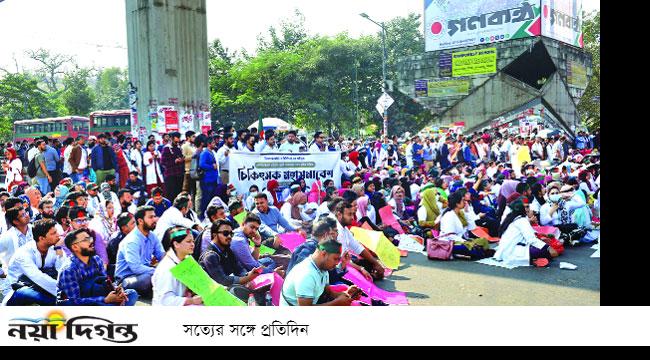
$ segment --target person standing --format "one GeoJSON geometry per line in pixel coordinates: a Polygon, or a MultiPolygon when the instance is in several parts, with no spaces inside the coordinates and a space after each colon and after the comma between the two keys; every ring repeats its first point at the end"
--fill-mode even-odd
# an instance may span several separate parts
{"type": "Polygon", "coordinates": [[[141,141],[137,140],[134,144],[133,148],[130,151],[130,158],[133,170],[137,172],[139,178],[144,179],[143,170],[144,172],[143,158],[142,145],[141,141]]]}
{"type": "Polygon", "coordinates": [[[176,132],[170,134],[171,139],[171,143],[164,147],[162,154],[162,161],[165,186],[165,196],[169,199],[175,199],[178,194],[182,191],[185,169],[185,160],[180,147],[180,133],[176,132]]]}
{"type": "MultiPolygon", "coordinates": [[[[58,184],[60,180],[61,176],[61,172],[59,169],[59,164],[61,160],[59,153],[54,147],[48,145],[48,140],[46,136],[42,139],[45,143],[45,150],[43,154],[47,171],[50,176],[49,181],[50,189],[54,189],[58,184]]],[[[43,194],[45,194],[52,190],[49,190],[43,194]]]]}
{"type": "Polygon", "coordinates": [[[325,143],[324,142],[325,138],[322,132],[319,131],[315,133],[314,137],[314,141],[312,145],[310,146],[309,151],[311,153],[327,152],[327,147],[325,143]]]}
{"type": "Polygon", "coordinates": [[[185,163],[185,169],[183,185],[183,191],[190,193],[191,196],[194,196],[196,192],[196,181],[191,179],[190,172],[191,160],[196,151],[196,147],[194,146],[194,142],[197,134],[193,131],[188,131],[185,135],[185,141],[181,147],[182,153],[184,157],[185,163]]]}
{"type": "Polygon", "coordinates": [[[224,138],[225,144],[218,150],[217,155],[217,161],[219,162],[221,183],[226,184],[229,182],[229,157],[234,147],[235,141],[232,133],[227,133],[224,138]]]}
{"type": "Polygon", "coordinates": [[[45,159],[46,143],[42,139],[36,141],[36,146],[38,149],[39,153],[36,155],[35,160],[37,171],[35,180],[39,187],[42,194],[46,194],[51,191],[50,182],[51,184],[53,179],[47,168],[45,159]]]}
{"type": "Polygon", "coordinates": [[[88,175],[87,169],[88,165],[88,150],[84,146],[85,142],[85,138],[82,136],[78,136],[74,145],[72,145],[70,152],[69,161],[71,172],[71,177],[74,183],[80,182],[84,176],[88,175]]]}
{"type": "Polygon", "coordinates": [[[265,133],[265,140],[257,143],[255,152],[260,153],[273,153],[279,151],[278,147],[276,143],[276,136],[274,130],[270,130],[265,133]]]}
{"type": "Polygon", "coordinates": [[[5,156],[7,161],[2,163],[2,166],[6,173],[5,182],[5,188],[10,192],[16,184],[17,185],[23,181],[22,170],[23,166],[22,162],[13,148],[8,148],[5,152],[5,156]]]}
{"type": "Polygon", "coordinates": [[[110,146],[105,134],[99,134],[98,139],[99,145],[94,147],[91,153],[91,161],[92,167],[96,174],[96,184],[102,184],[108,175],[115,175],[117,167],[117,157],[112,147],[110,146]]]}
{"type": "Polygon", "coordinates": [[[201,204],[198,212],[202,217],[210,201],[216,196],[217,190],[217,186],[222,183],[219,174],[219,165],[213,153],[213,151],[216,146],[216,142],[214,138],[210,138],[207,142],[207,147],[201,152],[199,163],[200,168],[204,170],[203,178],[200,180],[201,194],[201,204]]]}
{"type": "Polygon", "coordinates": [[[297,138],[297,132],[292,130],[293,131],[289,131],[287,137],[287,141],[282,144],[279,149],[280,152],[299,153],[300,151],[301,144],[299,140],[297,138]]]}

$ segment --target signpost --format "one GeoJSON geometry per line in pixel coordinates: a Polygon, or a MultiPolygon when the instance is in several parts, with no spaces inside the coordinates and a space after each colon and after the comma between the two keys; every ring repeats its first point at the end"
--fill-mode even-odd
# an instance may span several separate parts
{"type": "Polygon", "coordinates": [[[388,122],[387,110],[395,103],[394,99],[384,92],[382,96],[378,100],[376,108],[383,116],[384,122],[383,120],[384,136],[387,136],[388,122]]]}

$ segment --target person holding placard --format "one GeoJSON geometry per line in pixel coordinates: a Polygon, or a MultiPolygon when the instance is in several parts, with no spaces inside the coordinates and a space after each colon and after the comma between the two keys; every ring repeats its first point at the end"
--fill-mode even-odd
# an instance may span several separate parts
{"type": "Polygon", "coordinates": [[[191,256],[194,251],[194,239],[190,229],[178,226],[174,226],[166,230],[163,236],[162,242],[163,248],[166,252],[165,256],[158,265],[152,278],[153,297],[152,306],[182,306],[203,305],[203,300],[200,296],[192,294],[183,284],[172,275],[171,269],[184,260],[187,256],[191,256]]]}

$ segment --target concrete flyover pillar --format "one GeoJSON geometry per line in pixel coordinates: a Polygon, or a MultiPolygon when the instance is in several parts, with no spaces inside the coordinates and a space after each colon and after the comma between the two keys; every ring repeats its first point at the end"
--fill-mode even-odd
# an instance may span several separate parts
{"type": "MultiPolygon", "coordinates": [[[[156,132],[165,133],[164,108],[172,108],[177,111],[179,131],[183,132],[189,129],[200,132],[202,119],[209,119],[210,103],[208,64],[208,48],[206,6],[206,0],[125,0],[128,43],[129,69],[129,80],[136,89],[137,103],[137,120],[131,118],[144,133],[156,132]]],[[[174,114],[168,117],[173,124],[174,114]]]]}

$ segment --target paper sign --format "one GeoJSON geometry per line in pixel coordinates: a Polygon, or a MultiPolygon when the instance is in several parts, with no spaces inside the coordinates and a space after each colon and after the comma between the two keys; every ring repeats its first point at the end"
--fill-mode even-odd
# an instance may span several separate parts
{"type": "MultiPolygon", "coordinates": [[[[277,251],[264,245],[261,245],[259,252],[260,255],[264,255],[266,254],[270,255],[274,255],[276,252],[277,251]]],[[[253,242],[249,240],[249,243],[250,247],[254,247],[254,243],[253,242]]]]}
{"type": "Polygon", "coordinates": [[[379,210],[379,213],[383,223],[388,225],[394,228],[399,234],[403,234],[405,233],[398,221],[395,217],[392,211],[392,207],[391,206],[387,206],[379,210]]]}
{"type": "Polygon", "coordinates": [[[244,222],[248,214],[246,211],[245,211],[233,217],[235,221],[237,221],[238,224],[242,225],[244,222]]]}
{"type": "Polygon", "coordinates": [[[179,131],[179,116],[178,111],[174,110],[167,110],[164,115],[165,123],[165,130],[167,133],[179,131]]]}
{"type": "Polygon", "coordinates": [[[383,232],[372,231],[357,227],[353,227],[351,230],[356,240],[370,250],[375,253],[384,265],[389,268],[395,270],[399,268],[401,255],[399,249],[391,242],[387,239],[383,232]]]}
{"type": "Polygon", "coordinates": [[[559,239],[560,235],[560,232],[558,228],[550,226],[533,226],[533,229],[538,233],[545,235],[554,235],[555,239],[559,239]]]}
{"type": "Polygon", "coordinates": [[[481,227],[478,227],[470,232],[479,238],[483,238],[487,240],[491,243],[498,243],[501,239],[496,237],[491,237],[486,229],[481,227]]]}
{"type": "Polygon", "coordinates": [[[275,307],[280,305],[280,301],[281,293],[284,281],[284,279],[274,272],[273,274],[274,278],[273,284],[270,290],[270,292],[272,299],[272,303],[275,307]]]}
{"type": "Polygon", "coordinates": [[[408,301],[405,293],[399,292],[391,293],[379,288],[371,282],[369,281],[360,273],[356,269],[349,267],[347,272],[343,278],[350,281],[362,290],[372,299],[380,300],[390,305],[408,305],[408,301]]]}
{"type": "Polygon", "coordinates": [[[246,304],[231,294],[222,286],[214,281],[201,267],[192,256],[188,256],[178,265],[171,269],[172,275],[196,294],[202,297],[203,303],[207,306],[246,306],[246,304]]]}
{"type": "Polygon", "coordinates": [[[576,265],[569,263],[565,262],[561,262],[560,265],[560,269],[575,270],[578,268],[576,265]]]}
{"type": "Polygon", "coordinates": [[[257,290],[261,288],[266,286],[271,285],[274,283],[274,273],[271,273],[267,274],[263,274],[258,276],[247,285],[253,290],[257,290]]]}
{"type": "Polygon", "coordinates": [[[301,235],[297,233],[288,233],[284,234],[280,234],[278,235],[280,238],[282,246],[283,246],[289,250],[293,253],[296,248],[300,245],[307,241],[306,240],[302,235],[301,235]]]}

